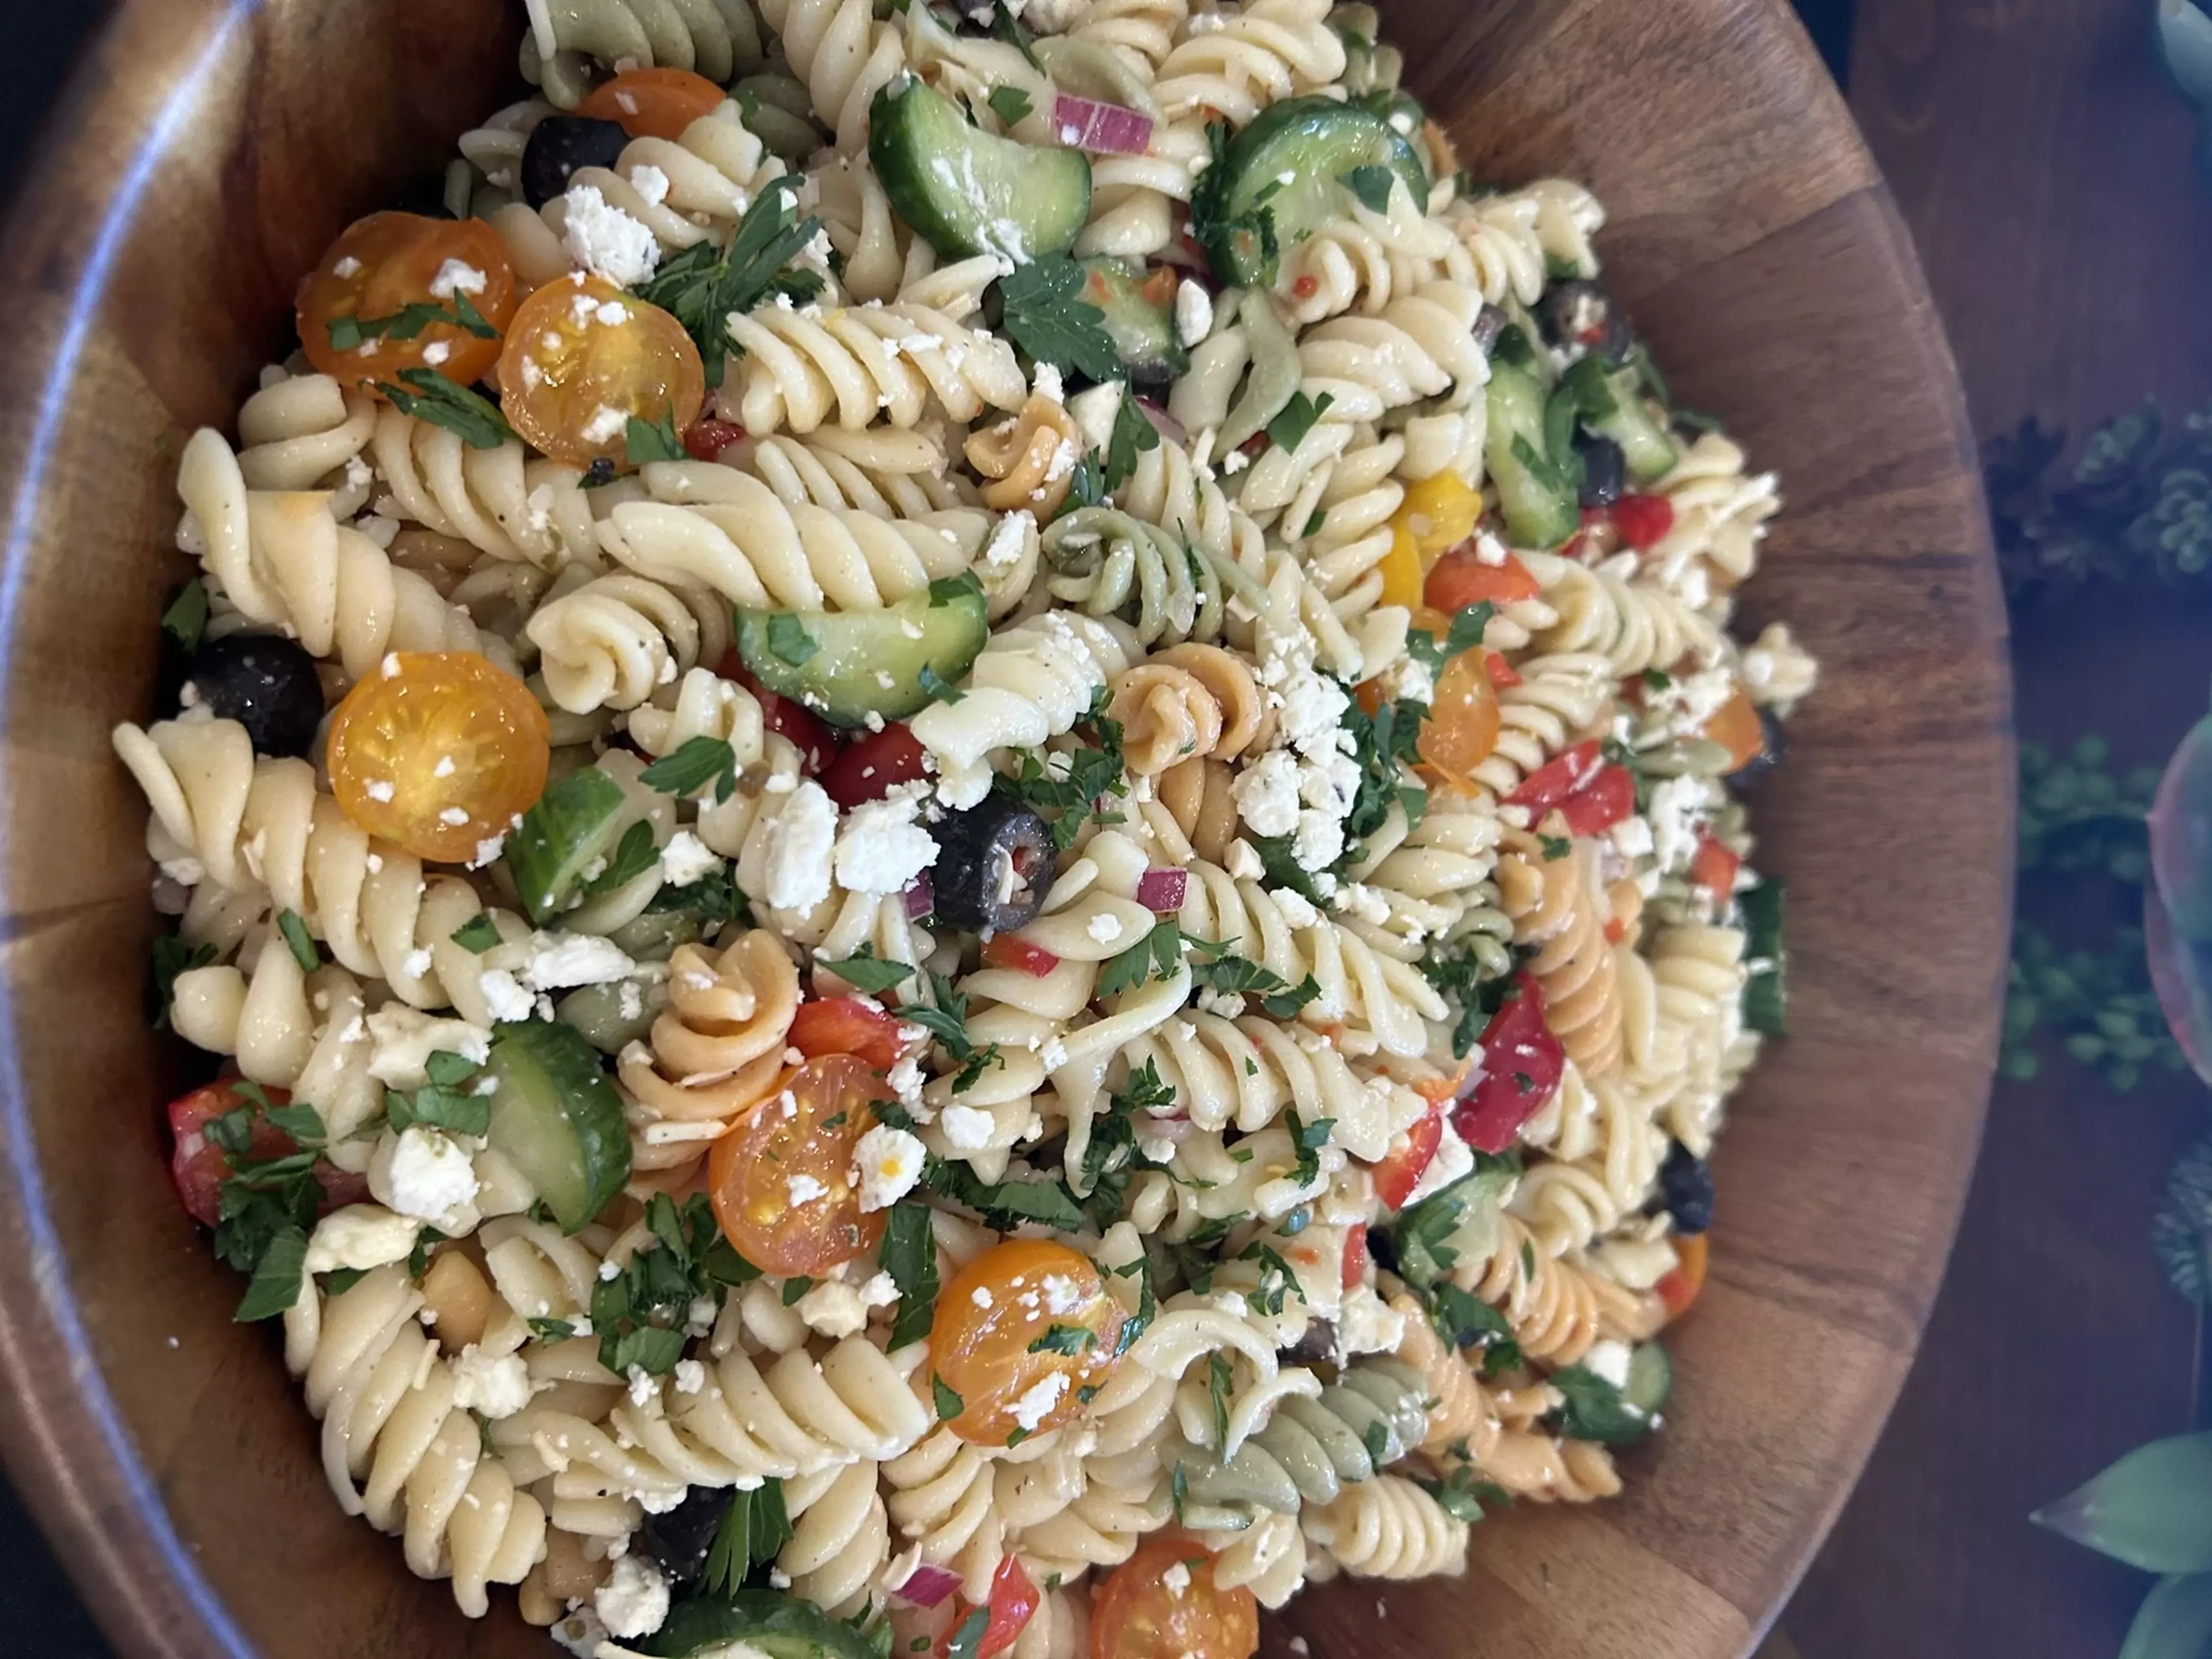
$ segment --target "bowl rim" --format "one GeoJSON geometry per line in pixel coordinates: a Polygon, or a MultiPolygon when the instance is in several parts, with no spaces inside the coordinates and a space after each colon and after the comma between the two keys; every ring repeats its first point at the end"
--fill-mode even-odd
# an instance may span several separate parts
{"type": "MultiPolygon", "coordinates": [[[[0,1413],[0,1458],[110,1640],[130,1655],[258,1654],[178,1529],[107,1385],[79,1307],[37,1155],[38,1138],[19,1060],[13,979],[0,971],[0,1139],[13,1153],[0,1192],[0,1377],[15,1410],[0,1413]]],[[[23,581],[38,537],[41,489],[59,446],[63,404],[144,196],[205,89],[270,0],[125,0],[89,36],[40,131],[5,219],[11,228],[82,223],[83,204],[65,201],[70,172],[102,143],[129,158],[114,181],[87,229],[0,240],[0,295],[43,290],[68,295],[67,323],[40,354],[0,362],[0,473],[9,504],[0,552],[0,730],[5,728],[13,681],[6,671],[23,581]],[[131,63],[131,76],[108,74],[108,61],[131,63]]],[[[1783,1562],[1784,1590],[1751,1622],[1754,1645],[1783,1608],[1849,1497],[1910,1370],[1961,1220],[1985,1120],[2002,980],[1999,962],[1970,1135],[1974,1152],[1953,1173],[1942,1243],[1909,1289],[1911,1338],[1849,1467],[1795,1558],[1783,1562]]],[[[1972,480],[1971,522],[1955,526],[1956,539],[1992,571],[1994,558],[1965,395],[1908,234],[1898,222],[1904,281],[1922,306],[1926,348],[1941,370],[1960,471],[1972,480]]],[[[1837,195],[1875,194],[1896,224],[1886,185],[1825,71],[1818,91],[1874,182],[1837,195]]],[[[1747,0],[1784,17],[1816,70],[1820,61],[1783,0],[1747,0]]],[[[2002,800],[2002,856],[2010,868],[2015,805],[2008,792],[2002,800]]],[[[2010,665],[2000,662],[2009,711],[2010,665]]],[[[1999,741],[2011,757],[2009,721],[1999,741]]]]}

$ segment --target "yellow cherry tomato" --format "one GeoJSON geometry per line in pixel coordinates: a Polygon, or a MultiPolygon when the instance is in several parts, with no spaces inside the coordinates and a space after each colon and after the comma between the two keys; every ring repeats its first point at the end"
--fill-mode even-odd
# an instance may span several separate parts
{"type": "Polygon", "coordinates": [[[866,1061],[848,1054],[830,1054],[811,1060],[713,1146],[708,1162],[708,1188],[721,1231],[742,1256],[766,1271],[785,1277],[813,1276],[875,1247],[885,1225],[885,1212],[863,1212],[855,1179],[858,1142],[876,1123],[872,1105],[895,1097],[866,1061]]]}
{"type": "Polygon", "coordinates": [[[481,843],[502,836],[543,793],[550,763],[550,729],[546,714],[523,683],[477,655],[452,653],[393,653],[347,695],[332,717],[325,760],[336,799],[354,823],[424,860],[449,862],[475,859],[481,843]]]}
{"type": "Polygon", "coordinates": [[[502,413],[523,440],[556,460],[582,468],[601,459],[622,465],[629,459],[628,421],[633,416],[655,426],[669,422],[679,436],[696,421],[705,399],[704,369],[696,345],[672,315],[594,276],[578,272],[538,289],[524,302],[510,325],[499,366],[502,413]]]}
{"type": "Polygon", "coordinates": [[[1449,661],[1438,675],[1429,714],[1421,726],[1415,745],[1419,757],[1455,781],[1466,782],[1473,769],[1494,750],[1501,726],[1497,692],[1482,650],[1468,650],[1449,661]]]}
{"type": "Polygon", "coordinates": [[[1094,1263],[1070,1246],[1041,1239],[1002,1243],[974,1259],[946,1285],[937,1304],[929,1346],[935,1374],[964,1404],[951,1425],[956,1435],[975,1444],[999,1445],[1058,1426],[1079,1413],[1088,1395],[1113,1370],[1123,1317],[1094,1263]]]}

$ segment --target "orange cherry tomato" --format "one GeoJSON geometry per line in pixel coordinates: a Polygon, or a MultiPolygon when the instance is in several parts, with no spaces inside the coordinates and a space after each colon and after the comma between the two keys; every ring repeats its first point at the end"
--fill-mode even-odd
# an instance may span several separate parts
{"type": "Polygon", "coordinates": [[[785,1277],[816,1275],[876,1247],[884,1226],[884,1212],[862,1211],[854,1171],[858,1142],[876,1123],[873,1105],[894,1098],[865,1060],[838,1053],[811,1060],[713,1146],[707,1169],[712,1203],[724,1235],[745,1259],[769,1273],[785,1277]]]}
{"type": "Polygon", "coordinates": [[[1431,1099],[1427,1113],[1393,1139],[1383,1158],[1371,1167],[1370,1173],[1376,1200],[1390,1209],[1401,1209],[1433,1160],[1440,1146],[1443,1125],[1443,1099],[1431,1099]]]}
{"type": "Polygon", "coordinates": [[[1123,1317],[1094,1263],[1070,1246],[1044,1240],[1012,1240],[975,1256],[945,1287],[936,1305],[930,1349],[937,1377],[963,1399],[963,1409],[950,1424],[956,1436],[979,1445],[1005,1445],[1058,1426],[1075,1416],[1115,1367],[1123,1317]]]}
{"type": "Polygon", "coordinates": [[[1729,700],[1706,720],[1700,735],[1728,750],[1731,760],[1728,769],[1733,773],[1747,764],[1763,750],[1765,740],[1764,726],[1746,690],[1740,685],[1734,690],[1729,700]]]}
{"type": "Polygon", "coordinates": [[[697,348],[674,316],[591,275],[577,273],[542,286],[524,302],[513,319],[499,362],[501,410],[521,438],[557,461],[584,468],[600,459],[625,465],[629,455],[627,422],[633,416],[655,425],[670,421],[679,434],[696,422],[705,399],[704,369],[697,348]]]}
{"type": "Polygon", "coordinates": [[[1446,551],[1428,573],[1421,596],[1422,603],[1449,614],[1482,601],[1502,605],[1537,596],[1541,586],[1517,557],[1510,552],[1500,565],[1483,563],[1471,542],[1446,551]]]}
{"type": "Polygon", "coordinates": [[[985,942],[981,951],[984,961],[991,966],[1015,969],[1042,978],[1050,974],[1061,961],[1054,953],[1008,933],[997,933],[985,942]]]}
{"type": "Polygon", "coordinates": [[[357,684],[337,707],[328,732],[326,761],[334,795],[349,818],[363,830],[428,860],[451,862],[475,859],[480,844],[504,836],[544,792],[550,763],[550,726],[545,713],[522,682],[474,653],[401,652],[387,654],[379,669],[357,684]]]}
{"type": "Polygon", "coordinates": [[[714,112],[730,95],[715,82],[696,73],[675,68],[653,67],[626,70],[592,90],[575,106],[574,115],[619,123],[633,138],[650,137],[674,142],[680,139],[691,123],[714,112]]]}
{"type": "Polygon", "coordinates": [[[1249,1659],[1258,1648],[1258,1609],[1252,1591],[1242,1586],[1225,1590],[1216,1584],[1213,1557],[1194,1540],[1157,1534],[1146,1539],[1133,1556],[1113,1572],[1098,1592],[1091,1616],[1091,1659],[1249,1659]],[[1166,1581],[1170,1570],[1179,1565],[1188,1568],[1188,1582],[1177,1587],[1166,1581]]]}
{"type": "Polygon", "coordinates": [[[515,276],[499,234],[482,221],[435,219],[397,211],[373,214],[348,227],[300,287],[295,322],[305,354],[314,368],[352,386],[394,380],[403,369],[431,368],[464,386],[481,380],[500,357],[500,339],[481,337],[462,325],[456,296],[464,295],[485,325],[498,331],[508,326],[516,306],[515,276]],[[386,319],[399,319],[409,306],[434,306],[453,320],[419,325],[399,321],[374,331],[362,327],[386,319]]]}
{"type": "Polygon", "coordinates": [[[1500,731],[1498,696],[1485,665],[1485,653],[1470,650],[1448,662],[1437,678],[1428,717],[1422,722],[1415,745],[1419,757],[1450,777],[1464,782],[1474,768],[1493,751],[1500,731]]]}
{"type": "Polygon", "coordinates": [[[1703,887],[1717,899],[1726,901],[1734,892],[1736,876],[1741,861],[1738,854],[1708,834],[1702,838],[1689,868],[1691,882],[1703,887]]]}
{"type": "Polygon", "coordinates": [[[898,1062],[906,1046],[899,1033],[901,1022],[893,1015],[852,997],[831,997],[801,1004],[787,1032],[787,1042],[810,1059],[839,1054],[854,1055],[875,1070],[887,1072],[898,1062]]]}
{"type": "Polygon", "coordinates": [[[1671,1318],[1681,1316],[1697,1299],[1705,1282],[1709,1263],[1709,1236],[1702,1234],[1675,1239],[1679,1265],[1659,1280],[1656,1288],[1671,1318]]]}

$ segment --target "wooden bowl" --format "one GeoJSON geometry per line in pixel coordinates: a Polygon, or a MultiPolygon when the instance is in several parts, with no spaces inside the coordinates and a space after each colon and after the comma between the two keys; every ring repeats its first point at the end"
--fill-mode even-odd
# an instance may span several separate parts
{"type": "MultiPolygon", "coordinates": [[[[1465,1580],[1316,1590],[1273,1626],[1271,1651],[1300,1631],[1328,1659],[1381,1653],[1718,1659],[1753,1644],[1837,1513],[1905,1375],[1953,1236],[1990,1080],[2010,894],[2012,761],[2003,623],[1960,391],[1903,228],[1829,81],[1781,0],[1408,0],[1384,9],[1420,90],[1480,178],[1583,177],[1608,204],[1606,269],[1687,404],[1722,414],[1788,495],[1745,619],[1788,617],[1824,661],[1824,681],[1757,809],[1768,865],[1791,884],[1795,1030],[1754,1075],[1720,1148],[1713,1283],[1675,1340],[1680,1383],[1665,1434],[1632,1457],[1630,1495],[1594,1511],[1522,1510],[1485,1522],[1465,1580]]],[[[179,445],[197,424],[228,425],[261,364],[286,349],[294,284],[342,224],[426,174],[512,84],[520,7],[496,1],[128,0],[77,71],[0,250],[10,344],[0,368],[0,471],[13,487],[0,584],[5,890],[0,1031],[0,1358],[5,1458],[117,1645],[130,1654],[544,1655],[509,1607],[477,1626],[404,1570],[398,1545],[337,1510],[270,1333],[229,1322],[240,1289],[177,1208],[159,1115],[178,1062],[142,1018],[149,939],[143,802],[108,750],[110,726],[150,712],[158,611],[184,568],[171,547],[179,445]]]]}

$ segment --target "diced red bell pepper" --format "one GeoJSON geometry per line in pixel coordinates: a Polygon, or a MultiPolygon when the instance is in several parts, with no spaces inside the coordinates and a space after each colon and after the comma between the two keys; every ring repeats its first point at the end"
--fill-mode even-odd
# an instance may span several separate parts
{"type": "Polygon", "coordinates": [[[1650,551],[1674,528],[1674,513],[1670,498],[1662,495],[1624,495],[1610,508],[1613,523],[1621,542],[1639,553],[1650,551]]]}
{"type": "Polygon", "coordinates": [[[1724,901],[1734,893],[1736,877],[1741,866],[1741,856],[1707,833],[1702,837],[1688,871],[1692,883],[1704,888],[1717,899],[1724,901]]]}
{"type": "Polygon", "coordinates": [[[1547,1103],[1559,1085],[1565,1067],[1565,1051],[1546,1022],[1541,989],[1533,975],[1525,970],[1517,976],[1515,991],[1492,1018],[1482,1036],[1484,1073],[1455,1108],[1452,1122],[1464,1140],[1478,1151],[1494,1155],[1508,1149],[1522,1126],[1547,1103]]]}
{"type": "Polygon", "coordinates": [[[1341,1266],[1340,1285],[1346,1293],[1355,1289],[1364,1281],[1369,1255],[1364,1228],[1355,1225],[1347,1229],[1341,1266]]]}
{"type": "Polygon", "coordinates": [[[722,678],[732,679],[745,686],[761,703],[766,730],[786,738],[801,752],[803,770],[810,776],[817,775],[827,767],[838,748],[833,728],[802,704],[768,690],[745,667],[735,649],[731,650],[716,671],[722,678]]]}
{"type": "MultiPolygon", "coordinates": [[[[207,1123],[242,1108],[253,1108],[253,1102],[235,1086],[241,1079],[231,1079],[211,1084],[179,1097],[167,1104],[166,1114],[173,1140],[171,1173],[185,1209],[207,1227],[217,1225],[222,1186],[234,1174],[229,1159],[205,1132],[207,1123]]],[[[299,1146],[288,1133],[266,1120],[255,1108],[246,1158],[253,1162],[266,1162],[299,1152],[299,1146]]],[[[325,1210],[365,1200],[368,1195],[366,1178],[319,1162],[314,1173],[325,1189],[325,1210]]],[[[290,1103],[285,1090],[271,1087],[261,1091],[272,1107],[290,1103]]]]}
{"type": "Polygon", "coordinates": [[[1402,1206],[1436,1156],[1440,1144],[1443,1127],[1443,1101],[1432,1101],[1427,1112],[1394,1140],[1382,1158],[1371,1166],[1370,1174],[1375,1195],[1379,1202],[1394,1210],[1402,1206]]]}
{"type": "Polygon", "coordinates": [[[723,448],[743,439],[747,434],[741,426],[712,416],[702,416],[685,430],[682,439],[687,453],[702,462],[715,462],[723,448]]]}
{"type": "Polygon", "coordinates": [[[1018,970],[1042,979],[1060,965],[1060,959],[1054,953],[1010,933],[996,933],[983,945],[981,953],[985,962],[994,967],[1018,970]]]}

